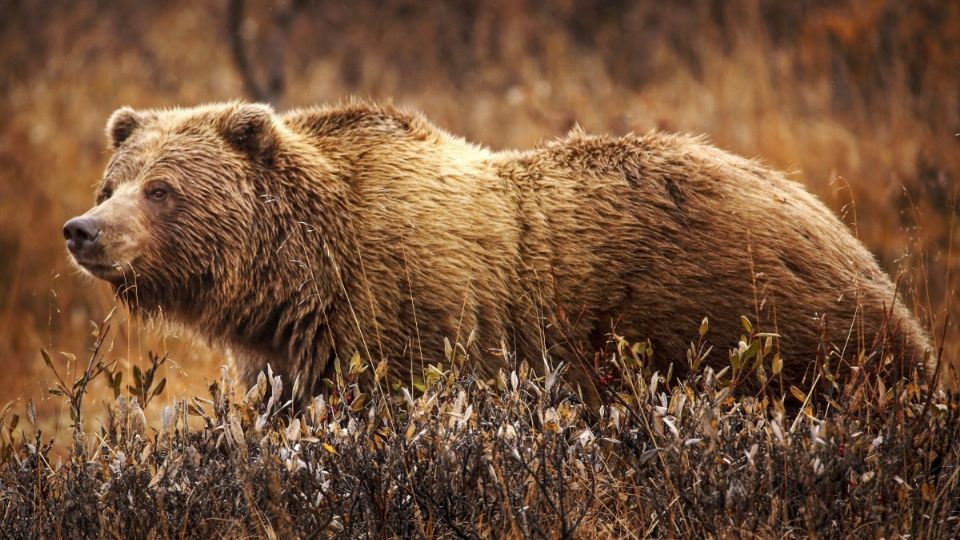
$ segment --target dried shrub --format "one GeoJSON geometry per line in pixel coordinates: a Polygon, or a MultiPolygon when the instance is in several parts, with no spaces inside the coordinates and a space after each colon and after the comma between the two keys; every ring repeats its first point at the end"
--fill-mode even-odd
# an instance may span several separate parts
{"type": "Polygon", "coordinates": [[[75,432],[73,446],[62,461],[51,462],[52,443],[36,432],[30,440],[9,407],[0,412],[0,529],[12,537],[110,536],[425,537],[620,537],[628,535],[698,537],[820,537],[957,536],[960,517],[960,471],[958,467],[960,402],[941,392],[929,392],[917,376],[888,385],[863,383],[847,392],[854,377],[822,388],[824,398],[808,399],[815,389],[777,394],[768,385],[752,396],[733,391],[745,366],[770,348],[747,344],[731,354],[732,366],[717,372],[704,364],[706,320],[691,348],[689,376],[676,381],[650,369],[651,348],[612,336],[610,352],[601,381],[605,405],[590,411],[563,379],[564,365],[532,369],[525,362],[487,382],[474,375],[460,345],[447,346],[445,362],[426,369],[423,391],[389,390],[381,365],[370,370],[358,357],[339,370],[326,396],[295,400],[298,382],[285,394],[283,381],[268,369],[251,389],[238,389],[224,368],[206,398],[175,400],[163,408],[159,427],[147,427],[138,396],[118,395],[98,433],[75,432]]]}

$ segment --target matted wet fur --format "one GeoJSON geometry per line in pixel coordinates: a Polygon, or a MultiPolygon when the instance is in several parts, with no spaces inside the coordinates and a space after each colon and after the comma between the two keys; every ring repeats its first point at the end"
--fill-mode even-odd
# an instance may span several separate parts
{"type": "Polygon", "coordinates": [[[231,103],[172,110],[118,110],[109,120],[108,136],[115,151],[99,189],[98,205],[87,214],[101,224],[97,255],[86,269],[111,282],[124,302],[147,315],[161,314],[234,351],[248,384],[267,363],[289,376],[301,371],[304,387],[314,392],[338,355],[344,362],[357,352],[375,363],[386,357],[392,380],[405,382],[425,364],[440,361],[445,337],[462,344],[475,331],[471,354],[476,369],[488,376],[504,364],[501,346],[539,367],[545,350],[556,360],[571,360],[573,380],[589,388],[590,373],[573,357],[601,348],[612,330],[631,339],[651,339],[656,363],[684,371],[688,344],[704,316],[709,317],[715,351],[707,362],[725,366],[741,332],[740,315],[747,315],[759,330],[779,333],[786,381],[798,381],[831,346],[850,362],[862,341],[872,352],[877,334],[897,336],[883,341],[917,365],[931,346],[918,322],[896,297],[892,282],[865,247],[829,209],[797,183],[752,161],[726,153],[696,137],[658,133],[617,137],[588,135],[579,130],[528,151],[492,152],[441,130],[419,115],[367,102],[276,112],[266,105],[231,103]]]}

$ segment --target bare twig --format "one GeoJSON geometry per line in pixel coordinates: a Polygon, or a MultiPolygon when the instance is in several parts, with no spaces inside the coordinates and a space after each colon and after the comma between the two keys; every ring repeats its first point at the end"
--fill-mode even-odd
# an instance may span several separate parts
{"type": "Polygon", "coordinates": [[[263,61],[265,65],[262,69],[257,69],[250,54],[244,37],[243,25],[246,9],[246,0],[229,0],[227,7],[227,34],[233,59],[245,87],[250,96],[257,101],[276,104],[281,99],[286,88],[284,71],[286,51],[289,43],[290,28],[298,13],[305,4],[304,0],[292,0],[284,7],[277,10],[270,23],[263,61]],[[264,80],[259,80],[258,72],[264,73],[264,80]]]}

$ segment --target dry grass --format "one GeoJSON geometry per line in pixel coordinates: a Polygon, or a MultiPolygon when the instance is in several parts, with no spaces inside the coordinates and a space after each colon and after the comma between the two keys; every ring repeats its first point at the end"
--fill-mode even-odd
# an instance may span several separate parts
{"type": "MultiPolygon", "coordinates": [[[[544,366],[539,377],[525,362],[491,380],[476,379],[459,343],[449,348],[444,363],[427,369],[427,388],[415,398],[406,388],[390,393],[385,369],[372,368],[374,385],[357,384],[367,367],[357,358],[339,369],[326,398],[282,400],[300,395],[297,383],[286,393],[281,378],[265,372],[252,389],[237,389],[224,368],[205,398],[180,399],[162,409],[160,425],[148,429],[142,405],[152,407],[152,382],[141,383],[135,398],[117,390],[102,427],[94,431],[75,429],[69,454],[53,460],[50,445],[37,429],[35,413],[28,409],[26,427],[9,410],[0,412],[0,529],[11,537],[320,537],[551,537],[683,537],[687,538],[902,537],[954,538],[960,531],[960,403],[942,394],[930,395],[917,380],[903,380],[886,388],[871,377],[855,377],[817,397],[817,408],[768,396],[734,397],[739,361],[717,373],[691,356],[691,377],[673,383],[649,369],[650,351],[614,336],[609,364],[618,376],[602,383],[605,406],[592,412],[563,381],[564,366],[544,366]]],[[[109,326],[103,325],[81,382],[99,373],[117,377],[102,361],[102,343],[109,326]]],[[[750,358],[773,369],[761,346],[750,358]]],[[[83,396],[65,389],[74,405],[83,396]]],[[[86,425],[77,414],[74,426],[86,425]]]]}

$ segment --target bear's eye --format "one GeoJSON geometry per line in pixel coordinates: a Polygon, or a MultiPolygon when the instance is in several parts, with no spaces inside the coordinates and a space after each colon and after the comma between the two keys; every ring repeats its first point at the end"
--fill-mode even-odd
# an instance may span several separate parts
{"type": "Polygon", "coordinates": [[[157,183],[153,184],[147,189],[146,194],[149,199],[153,201],[162,201],[166,199],[169,193],[169,188],[166,184],[157,183]]]}
{"type": "Polygon", "coordinates": [[[113,192],[111,188],[104,188],[97,194],[96,201],[98,205],[101,204],[112,196],[113,192]]]}

